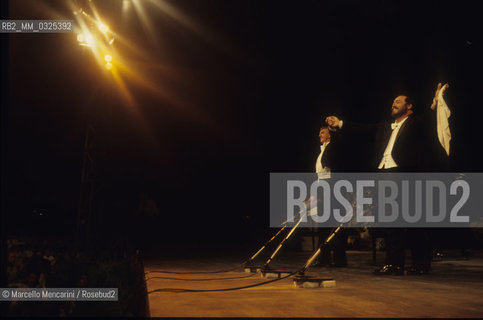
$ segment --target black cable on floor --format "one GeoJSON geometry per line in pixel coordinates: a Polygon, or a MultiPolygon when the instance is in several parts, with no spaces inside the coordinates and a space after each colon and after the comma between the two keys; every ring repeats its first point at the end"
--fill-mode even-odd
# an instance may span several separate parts
{"type": "Polygon", "coordinates": [[[209,274],[224,273],[234,271],[244,266],[245,265],[241,264],[234,268],[230,269],[214,271],[208,271],[188,272],[179,272],[163,270],[153,270],[145,272],[145,274],[153,273],[157,273],[176,274],[209,274]]]}
{"type": "Polygon", "coordinates": [[[285,279],[299,272],[299,270],[296,271],[291,273],[283,277],[267,281],[260,283],[238,287],[219,289],[203,289],[199,290],[191,289],[167,288],[162,288],[153,290],[148,292],[148,294],[159,292],[179,293],[188,292],[214,292],[231,291],[238,290],[255,287],[264,285],[285,279]]]}
{"type": "Polygon", "coordinates": [[[153,279],[161,279],[172,280],[191,281],[209,281],[222,280],[241,279],[253,277],[255,274],[254,272],[253,274],[246,276],[232,277],[218,278],[198,279],[189,279],[177,278],[158,276],[151,277],[147,279],[145,280],[147,281],[153,279]]]}
{"type": "MultiPolygon", "coordinates": [[[[304,274],[307,268],[304,266],[296,271],[289,274],[283,277],[251,285],[230,288],[218,289],[204,289],[200,290],[190,289],[168,288],[162,288],[153,290],[148,292],[148,294],[159,292],[181,293],[184,292],[214,292],[231,291],[238,290],[255,287],[260,286],[278,281],[285,279],[295,274],[300,273],[304,274]]],[[[318,248],[325,246],[327,242],[325,242],[318,248]]],[[[215,272],[197,272],[200,273],[217,273],[215,272]]],[[[183,274],[196,274],[194,273],[180,273],[183,274]]],[[[177,273],[175,272],[166,272],[169,273],[177,273]]],[[[230,270],[235,270],[234,268],[230,270]]],[[[157,271],[152,271],[155,272],[157,271]]],[[[163,273],[165,272],[160,272],[163,273]]]]}

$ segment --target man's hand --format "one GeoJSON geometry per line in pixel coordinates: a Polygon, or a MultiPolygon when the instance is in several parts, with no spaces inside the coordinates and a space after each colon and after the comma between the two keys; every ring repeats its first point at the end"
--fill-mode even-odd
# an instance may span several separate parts
{"type": "Polygon", "coordinates": [[[432,106],[431,104],[431,109],[434,110],[437,105],[437,103],[438,97],[440,93],[443,95],[444,95],[444,93],[449,86],[450,85],[446,84],[442,85],[442,83],[438,83],[436,92],[435,93],[435,97],[434,95],[432,106]]]}
{"type": "Polygon", "coordinates": [[[325,121],[331,128],[339,128],[340,124],[340,119],[334,116],[330,116],[326,118],[325,121]]]}

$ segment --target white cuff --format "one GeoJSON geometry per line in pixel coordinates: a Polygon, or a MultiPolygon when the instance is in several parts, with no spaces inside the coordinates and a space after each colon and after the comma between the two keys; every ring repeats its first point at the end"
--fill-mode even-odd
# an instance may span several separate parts
{"type": "MultiPolygon", "coordinates": [[[[337,128],[329,126],[329,128],[328,126],[329,131],[335,132],[337,129],[337,128]]],[[[341,129],[343,124],[343,121],[341,120],[340,119],[338,128],[341,129]]]]}

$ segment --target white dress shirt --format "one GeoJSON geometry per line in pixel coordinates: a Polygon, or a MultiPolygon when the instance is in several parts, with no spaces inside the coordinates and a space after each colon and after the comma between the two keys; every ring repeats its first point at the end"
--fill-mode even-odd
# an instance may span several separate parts
{"type": "Polygon", "coordinates": [[[378,169],[383,169],[383,168],[387,169],[396,167],[398,166],[396,162],[394,160],[392,156],[392,152],[397,135],[402,125],[406,120],[408,117],[404,118],[404,119],[397,123],[395,122],[391,124],[392,132],[389,140],[380,163],[378,167],[378,169]]]}
{"type": "Polygon", "coordinates": [[[322,160],[323,154],[327,146],[330,142],[331,141],[327,142],[324,142],[320,147],[321,151],[317,159],[316,163],[315,170],[318,175],[318,179],[326,179],[330,178],[330,168],[326,166],[322,163],[322,160]]]}

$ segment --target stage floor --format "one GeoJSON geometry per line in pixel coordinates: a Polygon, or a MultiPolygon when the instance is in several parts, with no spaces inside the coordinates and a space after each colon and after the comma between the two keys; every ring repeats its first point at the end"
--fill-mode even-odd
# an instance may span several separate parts
{"type": "MultiPolygon", "coordinates": [[[[348,251],[348,268],[311,268],[308,274],[334,278],[337,287],[306,289],[294,287],[292,277],[260,286],[241,290],[213,292],[155,292],[149,294],[149,305],[151,316],[170,317],[424,317],[483,317],[483,255],[476,251],[469,260],[462,260],[455,256],[445,258],[441,261],[433,262],[431,274],[423,276],[377,276],[370,274],[374,269],[371,252],[365,251],[348,251]]],[[[233,268],[240,264],[247,257],[232,251],[222,249],[205,253],[195,248],[185,250],[186,257],[158,254],[145,259],[145,271],[162,270],[178,272],[189,272],[223,270],[233,268]]],[[[266,281],[258,274],[245,278],[203,281],[192,281],[204,278],[232,278],[250,276],[240,267],[238,271],[215,274],[172,274],[150,273],[146,274],[148,292],[159,288],[206,290],[238,287],[266,281]],[[190,280],[182,280],[164,279],[170,277],[190,280]]],[[[302,252],[282,252],[271,267],[296,270],[303,265],[310,253],[302,252]]],[[[377,259],[383,261],[383,252],[377,254],[377,259]]]]}

